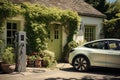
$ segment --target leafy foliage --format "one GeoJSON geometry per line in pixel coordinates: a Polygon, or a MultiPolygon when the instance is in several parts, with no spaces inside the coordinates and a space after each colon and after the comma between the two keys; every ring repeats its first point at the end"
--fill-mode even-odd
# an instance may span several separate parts
{"type": "Polygon", "coordinates": [[[120,1],[119,0],[115,0],[117,1],[110,3],[111,2],[107,2],[107,0],[85,0],[86,2],[90,4],[95,8],[101,12],[106,15],[108,20],[112,19],[117,18],[116,14],[119,13],[120,13],[120,1]]]}
{"type": "Polygon", "coordinates": [[[88,3],[98,10],[103,13],[107,10],[106,5],[107,5],[106,0],[83,0],[88,3]]]}
{"type": "Polygon", "coordinates": [[[104,32],[105,38],[119,38],[120,40],[120,34],[119,36],[120,30],[120,18],[116,19],[114,19],[107,21],[104,22],[104,32]],[[113,34],[114,34],[114,35],[113,36],[113,34]]]}
{"type": "MultiPolygon", "coordinates": [[[[20,6],[12,3],[7,0],[0,0],[0,35],[4,30],[5,28],[3,26],[5,22],[6,18],[16,16],[18,14],[20,14],[24,11],[22,11],[20,6]]],[[[0,41],[3,41],[1,38],[0,41]]]]}
{"type": "Polygon", "coordinates": [[[50,8],[48,8],[44,6],[42,6],[38,4],[23,3],[21,6],[25,9],[26,13],[25,11],[26,22],[27,20],[26,24],[27,28],[26,26],[26,31],[28,36],[27,36],[29,40],[30,41],[28,41],[31,46],[33,50],[37,52],[43,50],[47,48],[47,44],[46,44],[48,40],[49,27],[50,23],[54,21],[61,22],[62,25],[67,24],[68,24],[70,33],[68,38],[68,42],[71,41],[73,36],[76,32],[79,25],[80,19],[77,13],[67,10],[66,11],[64,10],[59,9],[54,7],[50,8]]]}
{"type": "Polygon", "coordinates": [[[67,43],[64,47],[64,51],[63,58],[64,56],[64,61],[68,62],[68,60],[69,52],[74,48],[80,45],[74,41],[71,41],[67,43]]]}
{"type": "Polygon", "coordinates": [[[95,6],[95,8],[104,14],[106,14],[104,13],[108,10],[109,6],[109,3],[106,2],[106,0],[99,0],[99,2],[97,6],[95,6]]]}
{"type": "Polygon", "coordinates": [[[107,11],[104,13],[108,16],[107,17],[108,20],[118,18],[116,15],[116,14],[120,13],[120,1],[118,0],[118,1],[111,3],[109,3],[109,7],[107,11]]]}
{"type": "Polygon", "coordinates": [[[51,68],[56,66],[57,63],[55,59],[55,53],[48,50],[44,50],[42,53],[44,57],[43,58],[43,64],[41,64],[45,67],[51,67],[51,68]]]}
{"type": "Polygon", "coordinates": [[[8,17],[12,17],[16,15],[21,13],[23,11],[19,10],[21,9],[19,5],[14,4],[6,0],[0,0],[0,26],[1,26],[5,18],[6,19],[8,17]]]}
{"type": "Polygon", "coordinates": [[[2,58],[3,62],[9,64],[13,64],[14,62],[14,57],[13,48],[11,47],[7,47],[2,55],[2,58]]]}
{"type": "Polygon", "coordinates": [[[116,15],[119,19],[120,17],[120,13],[117,13],[116,15]]]}

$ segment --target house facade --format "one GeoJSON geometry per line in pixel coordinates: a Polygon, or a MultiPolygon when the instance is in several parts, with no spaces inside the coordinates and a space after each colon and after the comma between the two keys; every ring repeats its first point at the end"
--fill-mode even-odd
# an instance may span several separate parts
{"type": "MultiPolygon", "coordinates": [[[[78,12],[82,20],[81,19],[81,23],[78,34],[77,33],[74,37],[74,40],[79,43],[79,42],[84,41],[84,40],[89,41],[101,38],[102,31],[101,33],[102,27],[102,23],[104,19],[105,15],[104,15],[82,0],[9,0],[16,3],[19,3],[27,1],[32,3],[36,2],[42,5],[44,5],[48,7],[57,7],[64,10],[69,9],[78,12]]],[[[57,22],[50,24],[50,37],[48,45],[48,48],[49,50],[54,52],[57,59],[59,60],[62,56],[63,49],[65,45],[67,42],[68,30],[67,32],[66,26],[61,25],[61,23],[57,22]]],[[[23,31],[25,26],[24,25],[25,21],[24,17],[19,15],[15,17],[7,19],[4,26],[5,28],[5,30],[0,36],[1,37],[5,40],[5,44],[13,44],[13,35],[14,35],[16,31],[23,31]]]]}

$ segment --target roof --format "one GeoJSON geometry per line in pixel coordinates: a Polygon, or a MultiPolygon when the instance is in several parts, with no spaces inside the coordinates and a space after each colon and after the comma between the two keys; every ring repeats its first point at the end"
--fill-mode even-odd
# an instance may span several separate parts
{"type": "Polygon", "coordinates": [[[11,1],[16,3],[27,2],[31,2],[32,3],[37,2],[41,4],[42,5],[44,5],[50,7],[57,7],[61,9],[65,9],[63,10],[67,9],[70,9],[74,11],[77,11],[79,15],[84,16],[99,17],[103,18],[106,16],[94,8],[93,7],[82,0],[11,0],[11,1]]]}

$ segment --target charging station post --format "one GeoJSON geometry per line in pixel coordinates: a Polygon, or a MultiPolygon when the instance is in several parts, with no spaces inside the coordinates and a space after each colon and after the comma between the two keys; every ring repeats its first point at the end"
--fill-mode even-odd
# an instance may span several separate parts
{"type": "Polygon", "coordinates": [[[20,32],[15,33],[15,42],[14,40],[15,44],[15,57],[16,55],[15,60],[16,66],[15,67],[15,71],[20,72],[25,72],[26,70],[26,32],[22,31],[18,31],[20,32]]]}

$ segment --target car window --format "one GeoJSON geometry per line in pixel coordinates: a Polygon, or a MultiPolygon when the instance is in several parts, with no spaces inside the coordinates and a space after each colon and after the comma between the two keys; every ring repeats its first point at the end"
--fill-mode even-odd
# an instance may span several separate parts
{"type": "Polygon", "coordinates": [[[86,45],[85,46],[85,47],[98,49],[106,49],[105,45],[105,41],[99,41],[97,42],[90,43],[86,45]]]}
{"type": "Polygon", "coordinates": [[[120,50],[120,41],[110,41],[109,44],[109,48],[112,50],[120,50]]]}

